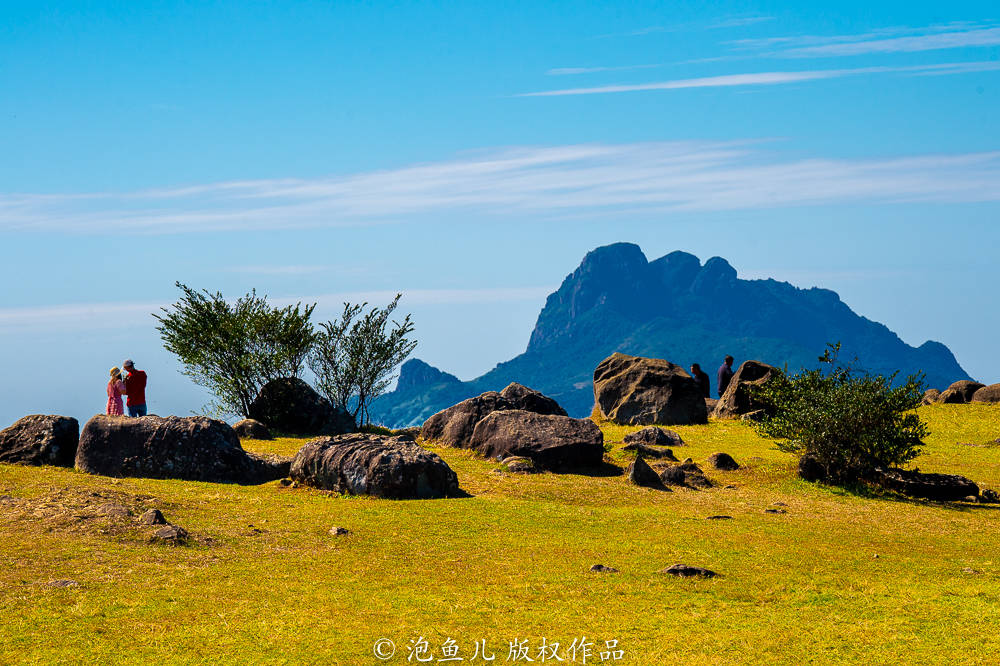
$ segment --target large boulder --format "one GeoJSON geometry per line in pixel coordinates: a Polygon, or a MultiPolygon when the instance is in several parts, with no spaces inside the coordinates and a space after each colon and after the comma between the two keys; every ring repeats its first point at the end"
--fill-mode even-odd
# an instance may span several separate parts
{"type": "Polygon", "coordinates": [[[463,448],[468,448],[476,424],[483,418],[494,411],[510,409],[510,403],[497,392],[490,391],[458,403],[431,416],[423,425],[421,432],[421,438],[426,441],[435,441],[448,446],[463,448]]]}
{"type": "Polygon", "coordinates": [[[292,479],[302,484],[343,493],[397,499],[416,499],[455,496],[459,493],[457,476],[439,456],[424,449],[407,436],[396,437],[362,433],[312,439],[300,449],[292,463],[290,473],[292,479]]]}
{"type": "Polygon", "coordinates": [[[31,465],[45,465],[72,466],[76,453],[79,437],[79,424],[75,418],[55,415],[30,415],[22,418],[9,427],[0,432],[0,463],[7,463],[31,465]]]}
{"type": "Polygon", "coordinates": [[[81,434],[75,460],[76,468],[86,473],[115,476],[182,479],[200,481],[254,483],[279,478],[283,470],[278,466],[269,469],[265,462],[244,452],[234,430],[223,421],[204,417],[165,417],[151,416],[128,418],[98,415],[86,422],[81,434]]]}
{"type": "Polygon", "coordinates": [[[297,435],[335,435],[356,431],[356,425],[352,416],[342,408],[336,407],[327,399],[319,394],[299,377],[275,379],[266,384],[250,406],[249,418],[259,421],[273,432],[297,435]]]}
{"type": "Polygon", "coordinates": [[[927,389],[924,393],[921,401],[921,405],[930,405],[938,402],[941,395],[941,391],[937,389],[927,389]]]}
{"type": "Polygon", "coordinates": [[[985,385],[981,383],[969,380],[962,380],[952,383],[940,396],[937,402],[948,404],[962,404],[969,403],[977,391],[985,387],[985,385]]]}
{"type": "Polygon", "coordinates": [[[971,402],[984,403],[1000,403],[1000,384],[992,384],[981,388],[976,391],[971,398],[971,402]]]}
{"type": "Polygon", "coordinates": [[[908,496],[939,501],[958,501],[970,496],[979,496],[979,489],[976,483],[965,477],[958,475],[939,474],[897,469],[893,468],[879,473],[876,479],[879,484],[908,496]]]}
{"type": "Polygon", "coordinates": [[[233,424],[233,429],[241,439],[269,440],[274,439],[266,426],[262,423],[254,419],[243,419],[233,424]]]}
{"type": "Polygon", "coordinates": [[[571,468],[597,466],[603,461],[603,432],[589,419],[574,419],[566,416],[538,414],[522,410],[505,410],[492,412],[476,424],[470,442],[470,448],[488,457],[522,456],[532,459],[539,467],[557,471],[571,468]]]}
{"type": "Polygon", "coordinates": [[[781,373],[778,368],[758,361],[749,360],[742,363],[732,378],[726,390],[719,399],[713,412],[714,418],[734,418],[762,410],[765,407],[752,397],[753,388],[762,386],[781,373]]]}
{"type": "Polygon", "coordinates": [[[601,362],[594,371],[594,390],[595,402],[601,418],[622,425],[650,425],[655,424],[678,425],[707,423],[708,414],[704,398],[695,380],[680,366],[665,360],[637,357],[616,353],[601,362]]]}
{"type": "Polygon", "coordinates": [[[547,414],[567,416],[566,411],[554,400],[533,389],[529,388],[513,381],[499,393],[510,405],[509,409],[517,409],[542,414],[547,414]]]}

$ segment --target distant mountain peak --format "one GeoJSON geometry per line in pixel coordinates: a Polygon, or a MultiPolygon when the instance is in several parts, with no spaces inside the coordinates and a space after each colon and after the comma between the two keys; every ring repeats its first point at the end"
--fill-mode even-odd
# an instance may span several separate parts
{"type": "Polygon", "coordinates": [[[449,373],[442,371],[419,359],[414,358],[407,361],[400,367],[400,374],[398,379],[397,390],[401,389],[406,390],[446,383],[460,384],[461,380],[449,373]]]}

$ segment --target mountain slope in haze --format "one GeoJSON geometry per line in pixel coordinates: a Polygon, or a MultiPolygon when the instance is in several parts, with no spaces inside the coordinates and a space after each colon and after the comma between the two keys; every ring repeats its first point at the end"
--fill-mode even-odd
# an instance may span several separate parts
{"type": "Polygon", "coordinates": [[[618,242],[589,252],[575,271],[546,299],[525,352],[468,383],[415,359],[403,364],[397,389],[372,403],[373,420],[394,426],[417,425],[432,414],[456,402],[488,390],[499,390],[514,380],[554,397],[574,417],[589,416],[593,405],[592,379],[595,366],[613,352],[666,359],[686,367],[697,361],[712,379],[715,396],[715,372],[726,354],[733,354],[737,365],[748,358],[795,370],[814,367],[827,342],[842,342],[841,359],[858,358],[864,368],[881,374],[925,372],[929,386],[942,388],[957,380],[970,378],[945,345],[931,340],[916,348],[908,345],[887,327],[856,314],[832,291],[818,288],[802,289],[774,280],[742,280],[726,260],[716,256],[703,263],[694,255],[678,251],[649,262],[636,244],[618,242]]]}

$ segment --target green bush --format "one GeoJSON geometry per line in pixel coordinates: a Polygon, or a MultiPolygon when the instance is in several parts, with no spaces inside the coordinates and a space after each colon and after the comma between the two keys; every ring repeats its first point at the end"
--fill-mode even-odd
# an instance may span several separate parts
{"type": "Polygon", "coordinates": [[[916,457],[929,430],[913,410],[920,404],[924,388],[922,375],[911,375],[902,384],[894,385],[898,372],[888,377],[860,370],[855,363],[843,366],[836,360],[841,347],[838,343],[830,345],[820,360],[827,368],[801,371],[797,376],[785,374],[754,390],[754,397],[764,404],[769,415],[753,425],[762,436],[776,440],[779,450],[800,454],[810,454],[826,469],[828,480],[834,483],[848,483],[870,477],[875,470],[902,465],[916,457]]]}

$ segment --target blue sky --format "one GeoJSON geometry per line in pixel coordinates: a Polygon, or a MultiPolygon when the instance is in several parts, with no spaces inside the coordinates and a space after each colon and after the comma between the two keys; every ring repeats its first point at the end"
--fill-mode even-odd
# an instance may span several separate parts
{"type": "Polygon", "coordinates": [[[176,299],[175,279],[234,297],[254,287],[279,302],[318,301],[320,317],[332,317],[344,299],[383,302],[399,290],[417,325],[418,357],[466,379],[522,351],[545,296],[597,244],[636,241],[651,259],[676,249],[726,257],[743,277],[770,277],[835,289],[856,312],[886,324],[911,345],[938,339],[981,381],[1000,382],[994,332],[1000,323],[993,281],[1000,234],[1000,11],[989,3],[842,3],[821,12],[811,3],[487,3],[107,2],[63,3],[5,2],[0,7],[0,302],[0,424],[37,411],[81,417],[103,410],[105,372],[128,355],[149,372],[152,412],[188,414],[207,402],[160,346],[150,313],[176,299]]]}

